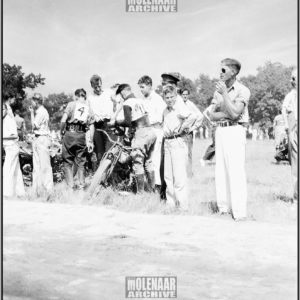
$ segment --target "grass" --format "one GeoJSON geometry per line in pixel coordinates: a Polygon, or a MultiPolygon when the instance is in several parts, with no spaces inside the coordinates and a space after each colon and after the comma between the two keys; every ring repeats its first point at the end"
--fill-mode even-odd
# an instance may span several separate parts
{"type": "MultiPolygon", "coordinates": [[[[248,219],[256,221],[287,222],[295,222],[297,219],[297,206],[291,202],[293,193],[291,170],[289,165],[285,163],[277,164],[274,158],[274,140],[265,140],[263,141],[247,141],[246,156],[246,169],[248,185],[248,194],[247,211],[248,219]]],[[[71,192],[67,190],[65,182],[55,185],[54,191],[53,202],[60,203],[78,204],[110,207],[110,208],[128,212],[136,212],[152,214],[165,214],[165,205],[161,203],[159,197],[153,194],[145,193],[141,196],[137,195],[122,196],[110,188],[105,189],[96,199],[89,202],[85,199],[85,193],[82,191],[71,192]]],[[[194,147],[194,177],[189,182],[189,212],[175,213],[181,214],[227,218],[216,214],[216,199],[214,173],[215,167],[214,161],[203,168],[200,165],[199,160],[204,154],[207,147],[211,141],[209,140],[196,140],[194,147]]],[[[46,201],[46,197],[36,198],[32,196],[31,188],[28,188],[28,199],[31,201],[46,201]]]]}

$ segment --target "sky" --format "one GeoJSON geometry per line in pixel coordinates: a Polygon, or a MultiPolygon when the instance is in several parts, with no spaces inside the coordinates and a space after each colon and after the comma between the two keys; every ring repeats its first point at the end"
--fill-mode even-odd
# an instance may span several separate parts
{"type": "MultiPolygon", "coordinates": [[[[219,76],[220,61],[228,57],[238,59],[242,65],[240,76],[255,75],[259,66],[263,66],[266,61],[279,62],[287,66],[297,65],[297,0],[178,0],[178,13],[131,13],[125,11],[125,0],[3,0],[3,62],[22,66],[22,72],[40,74],[46,78],[45,85],[37,87],[34,91],[46,96],[50,93],[73,93],[78,88],[84,88],[87,92],[91,91],[89,79],[96,73],[102,77],[103,87],[107,88],[116,83],[129,83],[137,95],[139,91],[137,80],[144,75],[152,77],[154,88],[161,83],[161,74],[165,72],[177,72],[193,80],[203,73],[215,78],[219,76]]],[[[32,94],[33,90],[28,90],[28,95],[32,94]]]]}

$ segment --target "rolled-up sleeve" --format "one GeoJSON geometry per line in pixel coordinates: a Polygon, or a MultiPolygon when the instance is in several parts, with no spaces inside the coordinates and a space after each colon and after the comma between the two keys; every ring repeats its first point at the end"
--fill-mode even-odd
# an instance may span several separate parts
{"type": "Polygon", "coordinates": [[[237,96],[234,100],[235,103],[240,102],[244,103],[245,106],[248,105],[250,97],[250,90],[248,88],[244,88],[240,90],[237,96]]]}

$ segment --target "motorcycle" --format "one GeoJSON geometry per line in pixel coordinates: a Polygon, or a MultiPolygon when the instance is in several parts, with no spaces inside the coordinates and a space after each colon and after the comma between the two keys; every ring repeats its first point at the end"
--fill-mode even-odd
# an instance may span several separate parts
{"type": "Polygon", "coordinates": [[[101,131],[108,136],[108,138],[113,145],[103,156],[98,168],[93,177],[90,185],[87,190],[87,194],[88,200],[95,198],[101,191],[109,186],[111,186],[115,189],[127,192],[130,191],[136,191],[136,181],[132,169],[132,160],[130,154],[132,150],[130,146],[123,145],[122,143],[112,140],[106,132],[100,129],[96,130],[101,131]]]}
{"type": "MultiPolygon", "coordinates": [[[[24,183],[27,186],[31,186],[32,182],[33,162],[33,154],[32,145],[31,141],[19,141],[18,143],[20,147],[19,159],[24,183]]],[[[53,181],[56,183],[61,182],[64,178],[63,163],[61,145],[58,143],[54,143],[50,149],[50,157],[51,165],[53,173],[53,181]]],[[[3,151],[3,163],[5,159],[5,151],[3,151]]]]}
{"type": "Polygon", "coordinates": [[[289,161],[289,157],[288,142],[288,138],[289,137],[285,136],[280,143],[277,151],[274,157],[278,163],[281,161],[289,161]]]}

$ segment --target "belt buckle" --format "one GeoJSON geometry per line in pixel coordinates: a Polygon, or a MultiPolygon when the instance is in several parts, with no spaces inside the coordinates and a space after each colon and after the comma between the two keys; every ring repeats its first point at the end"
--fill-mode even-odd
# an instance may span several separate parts
{"type": "Polygon", "coordinates": [[[75,130],[74,126],[75,127],[72,123],[69,128],[71,128],[69,129],[74,131],[75,130]]]}

